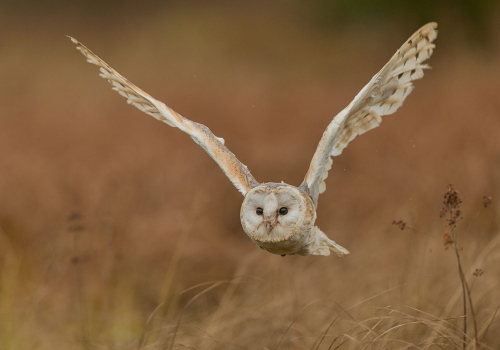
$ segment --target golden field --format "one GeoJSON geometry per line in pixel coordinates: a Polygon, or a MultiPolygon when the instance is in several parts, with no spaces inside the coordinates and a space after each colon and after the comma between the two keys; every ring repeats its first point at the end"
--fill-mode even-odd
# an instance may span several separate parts
{"type": "Polygon", "coordinates": [[[65,35],[76,37],[127,78],[186,117],[208,126],[249,169],[258,181],[300,184],[324,129],[416,29],[426,22],[397,20],[324,26],[286,2],[260,4],[214,2],[211,6],[203,2],[143,8],[134,4],[124,8],[82,1],[70,6],[16,6],[7,1],[0,13],[0,96],[0,349],[473,349],[476,332],[480,349],[500,349],[500,137],[500,26],[493,20],[485,20],[486,35],[480,36],[452,11],[438,11],[439,35],[429,69],[401,108],[376,129],[354,140],[334,162],[319,202],[317,224],[327,235],[352,252],[344,257],[278,257],[260,250],[246,237],[238,220],[242,197],[216,165],[190,138],[127,105],[84,59],[65,35]],[[455,232],[464,273],[470,288],[477,326],[475,332],[470,311],[464,317],[461,282],[454,249],[445,249],[443,235],[450,228],[440,214],[444,192],[452,182],[464,200],[455,232]],[[403,220],[408,226],[402,231],[392,221],[403,220]],[[484,196],[491,196],[494,202],[483,207],[484,196]],[[463,322],[468,324],[464,347],[463,322]]]}

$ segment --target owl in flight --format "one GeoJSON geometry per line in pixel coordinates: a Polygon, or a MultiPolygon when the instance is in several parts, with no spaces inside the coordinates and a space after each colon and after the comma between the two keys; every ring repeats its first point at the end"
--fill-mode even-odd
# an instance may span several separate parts
{"type": "Polygon", "coordinates": [[[422,78],[424,69],[430,68],[424,63],[432,54],[435,46],[433,42],[437,36],[437,23],[427,23],[410,37],[387,63],[356,96],[346,108],[336,115],[326,129],[318,145],[302,184],[297,187],[283,183],[259,183],[248,170],[224,144],[224,139],[217,137],[205,126],[185,118],[160,101],[154,98],[130,82],[74,38],[69,37],[89,62],[100,67],[100,76],[108,80],[112,85],[114,90],[126,98],[128,103],[157,119],[188,134],[198,145],[202,147],[219,166],[232,183],[244,197],[240,213],[242,227],[251,240],[261,248],[271,253],[281,255],[330,255],[330,250],[341,256],[350,252],[329,238],[315,225],[318,196],[326,190],[325,181],[332,164],[332,157],[340,155],[349,142],[359,135],[378,126],[382,120],[382,116],[394,113],[413,89],[413,80],[422,78]]]}

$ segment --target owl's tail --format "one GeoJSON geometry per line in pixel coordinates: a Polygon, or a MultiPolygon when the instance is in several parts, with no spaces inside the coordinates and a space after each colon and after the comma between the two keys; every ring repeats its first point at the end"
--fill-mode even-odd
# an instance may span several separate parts
{"type": "Polygon", "coordinates": [[[311,250],[311,255],[318,255],[329,256],[331,250],[335,253],[340,257],[350,253],[349,251],[332,240],[327,237],[325,233],[321,231],[318,227],[315,227],[315,243],[311,250]]]}

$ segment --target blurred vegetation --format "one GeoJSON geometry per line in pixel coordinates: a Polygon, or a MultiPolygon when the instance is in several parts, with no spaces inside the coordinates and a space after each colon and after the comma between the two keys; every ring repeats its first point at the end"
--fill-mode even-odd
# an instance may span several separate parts
{"type": "Polygon", "coordinates": [[[500,72],[498,2],[488,1],[232,1],[0,1],[0,94],[3,99],[0,108],[0,349],[168,349],[173,348],[252,349],[363,348],[463,348],[462,288],[453,251],[446,250],[446,225],[439,216],[443,191],[451,181],[464,196],[463,219],[459,224],[460,251],[477,318],[479,332],[486,349],[499,349],[500,199],[500,72]],[[245,236],[238,218],[242,198],[210,158],[182,132],[165,126],[127,105],[80,55],[65,35],[76,37],[134,83],[190,119],[208,125],[249,168],[258,180],[300,183],[326,125],[415,30],[430,19],[439,22],[437,46],[424,79],[415,83],[415,90],[396,115],[386,117],[381,127],[356,139],[340,157],[336,157],[318,211],[318,225],[332,238],[352,251],[345,258],[281,257],[262,252],[245,236]],[[472,50],[466,39],[489,50],[472,50]],[[486,206],[482,196],[494,198],[486,206]]]}
{"type": "Polygon", "coordinates": [[[398,1],[384,0],[373,1],[369,0],[316,0],[315,16],[319,18],[321,23],[327,26],[336,26],[355,25],[361,23],[372,25],[378,22],[406,22],[413,26],[417,23],[424,23],[441,19],[454,20],[455,25],[459,24],[467,28],[469,43],[486,43],[491,39],[489,27],[492,21],[498,17],[499,2],[495,0],[402,0],[398,1]]]}
{"type": "Polygon", "coordinates": [[[42,15],[49,13],[60,13],[76,11],[81,15],[94,15],[107,16],[123,13],[133,13],[139,16],[149,14],[159,14],[175,7],[182,7],[187,9],[206,8],[233,8],[245,10],[250,8],[271,11],[275,10],[292,13],[310,23],[328,27],[342,27],[360,24],[371,25],[379,23],[396,22],[411,22],[411,26],[436,20],[442,17],[448,17],[469,28],[471,34],[481,37],[489,36],[488,26],[499,14],[500,3],[495,0],[402,0],[398,1],[384,0],[278,0],[270,1],[260,0],[248,2],[243,0],[229,1],[205,1],[201,0],[175,1],[148,0],[142,1],[127,0],[119,1],[77,0],[73,1],[49,0],[42,1],[24,0],[2,0],[0,4],[4,12],[17,13],[37,13],[42,15]]]}
{"type": "Polygon", "coordinates": [[[418,1],[408,0],[393,1],[389,0],[378,0],[374,1],[366,0],[336,0],[332,1],[324,0],[316,0],[318,5],[318,12],[324,15],[325,21],[332,22],[354,23],[367,21],[410,20],[424,23],[434,20],[441,15],[444,11],[453,12],[472,26],[476,26],[487,21],[493,15],[492,10],[499,3],[494,0],[422,0],[418,1]]]}

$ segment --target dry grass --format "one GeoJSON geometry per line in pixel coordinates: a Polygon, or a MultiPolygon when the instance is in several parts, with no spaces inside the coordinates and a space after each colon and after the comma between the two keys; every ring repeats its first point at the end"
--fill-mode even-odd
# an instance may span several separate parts
{"type": "Polygon", "coordinates": [[[381,127],[355,140],[335,162],[319,204],[318,223],[322,230],[353,253],[344,258],[278,257],[258,250],[244,234],[238,222],[241,197],[212,161],[188,137],[157,122],[126,105],[80,56],[64,35],[75,36],[138,85],[188,117],[209,126],[250,169],[258,180],[300,183],[324,128],[412,32],[386,27],[355,32],[326,33],[310,27],[294,17],[249,9],[243,13],[192,8],[187,12],[181,7],[143,18],[117,13],[113,19],[74,14],[70,16],[3,18],[12,35],[0,34],[5,50],[0,50],[0,91],[3,98],[0,115],[0,341],[3,349],[164,349],[176,348],[229,349],[458,349],[472,346],[475,333],[470,325],[464,339],[462,288],[453,251],[443,247],[443,234],[448,227],[439,216],[442,195],[448,182],[456,185],[464,199],[457,246],[476,315],[478,339],[484,349],[499,349],[500,206],[498,202],[500,183],[500,123],[498,30],[488,51],[473,51],[455,38],[453,22],[442,21],[432,68],[396,115],[387,117],[381,127]],[[393,220],[405,222],[404,231],[391,224],[393,220]],[[482,203],[485,195],[494,199],[485,209],[482,203]]]}

